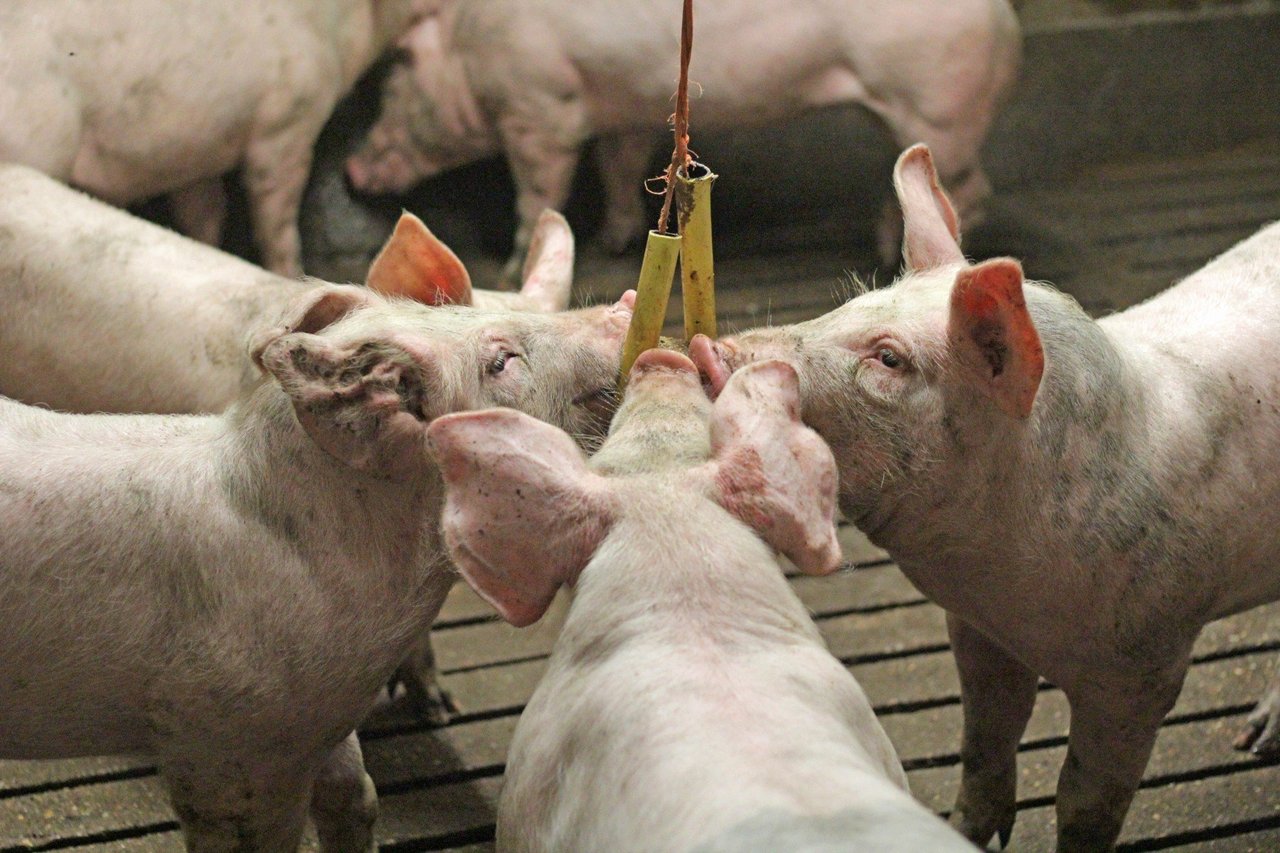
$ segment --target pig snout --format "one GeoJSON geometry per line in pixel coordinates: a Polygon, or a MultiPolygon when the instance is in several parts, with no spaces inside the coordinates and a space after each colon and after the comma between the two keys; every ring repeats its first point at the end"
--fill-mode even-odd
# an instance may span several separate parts
{"type": "Polygon", "coordinates": [[[358,191],[368,193],[402,192],[408,190],[421,179],[428,176],[416,161],[406,140],[397,141],[396,135],[376,126],[362,146],[346,161],[345,170],[351,186],[358,191]]]}
{"type": "Polygon", "coordinates": [[[635,303],[636,294],[635,290],[627,290],[619,299],[619,300],[607,309],[604,314],[607,339],[611,342],[616,341],[619,347],[628,330],[631,321],[635,303]]]}
{"type": "Polygon", "coordinates": [[[633,365],[631,373],[632,379],[643,373],[661,370],[680,372],[685,372],[697,376],[697,367],[689,358],[675,351],[657,348],[653,348],[642,352],[637,358],[633,365]]]}
{"type": "Polygon", "coordinates": [[[697,368],[689,358],[678,352],[657,348],[643,351],[635,361],[630,372],[626,393],[626,400],[662,398],[670,405],[704,405],[708,403],[697,368]]]}
{"type": "Polygon", "coordinates": [[[689,355],[701,378],[707,394],[713,400],[717,399],[740,360],[740,353],[736,344],[730,339],[715,341],[702,334],[696,334],[689,343],[689,355]]]}

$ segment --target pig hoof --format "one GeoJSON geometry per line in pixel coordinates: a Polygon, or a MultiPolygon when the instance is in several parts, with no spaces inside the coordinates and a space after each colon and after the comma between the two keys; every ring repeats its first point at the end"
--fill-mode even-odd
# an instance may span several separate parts
{"type": "Polygon", "coordinates": [[[1012,804],[998,815],[982,814],[987,809],[968,809],[958,806],[951,816],[950,823],[957,831],[979,847],[984,847],[993,836],[998,836],[1001,849],[1005,849],[1011,836],[1016,814],[1016,806],[1012,804]]]}
{"type": "Polygon", "coordinates": [[[411,678],[404,681],[408,701],[410,706],[422,721],[435,726],[442,726],[448,724],[451,718],[459,712],[457,707],[450,695],[434,683],[426,684],[417,679],[411,678]]]}
{"type": "Polygon", "coordinates": [[[1269,759],[1280,758],[1280,690],[1272,692],[1259,703],[1247,719],[1245,727],[1237,737],[1233,744],[1236,750],[1247,750],[1259,757],[1269,759]]]}

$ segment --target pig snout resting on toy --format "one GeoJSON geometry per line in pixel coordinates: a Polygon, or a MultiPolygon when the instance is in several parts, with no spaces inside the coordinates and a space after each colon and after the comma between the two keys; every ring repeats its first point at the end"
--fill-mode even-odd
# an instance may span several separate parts
{"type": "MultiPolygon", "coordinates": [[[[221,411],[260,381],[262,374],[244,354],[250,330],[275,320],[291,302],[322,282],[290,280],[96,201],[26,166],[0,164],[0,329],[0,394],[70,412],[204,413],[221,411]]],[[[429,303],[473,304],[477,307],[556,311],[567,308],[572,280],[573,235],[560,215],[545,211],[538,225],[520,293],[472,290],[466,270],[453,253],[412,216],[405,213],[366,280],[372,289],[429,303]]]]}
{"type": "Polygon", "coordinates": [[[451,554],[468,582],[516,626],[538,620],[561,585],[572,585],[576,595],[544,676],[514,732],[498,814],[497,848],[510,851],[971,850],[971,846],[910,797],[901,765],[859,685],[828,651],[806,610],[787,584],[773,545],[808,573],[826,574],[840,561],[833,523],[836,487],[834,459],[818,437],[800,423],[797,375],[782,361],[753,365],[735,376],[712,410],[691,361],[676,353],[649,349],[636,360],[626,394],[604,446],[588,464],[565,433],[519,413],[498,409],[439,418],[428,432],[447,487],[442,527],[451,554]]]}
{"type": "Polygon", "coordinates": [[[1071,707],[1070,744],[1057,789],[1059,850],[1105,849],[1113,844],[1149,756],[1158,727],[1180,691],[1194,639],[1205,623],[1280,597],[1280,374],[1273,353],[1280,349],[1280,226],[1272,225],[1149,302],[1095,322],[1070,298],[1024,277],[1017,262],[1002,258],[970,266],[957,247],[957,218],[939,187],[926,148],[916,146],[901,156],[894,175],[905,222],[906,275],[892,287],[863,294],[821,318],[788,327],[750,332],[718,344],[695,338],[690,351],[713,387],[734,367],[759,358],[790,357],[800,372],[805,420],[829,442],[840,465],[840,502],[845,514],[891,554],[914,584],[946,609],[965,707],[962,785],[951,820],[979,844],[1009,833],[1015,814],[1015,750],[1034,703],[1038,674],[1064,689],[1071,707]]]}
{"type": "MultiPolygon", "coordinates": [[[[402,39],[412,61],[393,70],[385,86],[381,117],[347,167],[355,188],[371,192],[402,191],[439,172],[499,153],[505,155],[516,183],[518,226],[510,278],[530,239],[535,218],[544,207],[559,209],[566,201],[583,141],[600,135],[599,162],[606,197],[604,240],[617,250],[645,232],[641,189],[656,134],[670,115],[679,55],[679,6],[652,1],[586,0],[568,6],[548,0],[446,0],[440,12],[423,20],[402,39]]],[[[759,125],[782,120],[802,110],[837,103],[860,103],[883,120],[901,146],[923,141],[934,147],[946,183],[965,210],[975,210],[990,192],[978,155],[985,134],[1016,74],[1021,52],[1017,20],[1005,0],[915,0],[890,4],[827,0],[787,6],[753,0],[706,0],[697,4],[697,43],[689,71],[701,94],[693,103],[693,122],[701,128],[759,125]]]]}
{"type": "Polygon", "coordinates": [[[427,425],[440,415],[474,407],[514,406],[579,433],[599,428],[591,401],[614,386],[629,304],[553,315],[501,313],[389,300],[362,288],[330,285],[306,294],[280,325],[256,334],[251,352],[271,378],[222,416],[64,415],[0,399],[0,684],[0,757],[26,759],[134,751],[155,757],[192,849],[287,850],[296,847],[309,804],[325,849],[369,850],[376,803],[352,729],[431,622],[454,578],[437,531],[443,485],[427,450],[427,425]]]}
{"type": "Polygon", "coordinates": [[[9,0],[0,11],[0,41],[6,48],[0,73],[0,160],[19,161],[120,205],[168,193],[176,222],[183,231],[209,244],[219,242],[226,204],[220,175],[242,165],[257,243],[266,267],[291,277],[301,273],[297,212],[309,172],[314,142],[340,96],[409,25],[439,4],[437,0],[139,0],[122,0],[106,5],[80,0],[9,0]]]}

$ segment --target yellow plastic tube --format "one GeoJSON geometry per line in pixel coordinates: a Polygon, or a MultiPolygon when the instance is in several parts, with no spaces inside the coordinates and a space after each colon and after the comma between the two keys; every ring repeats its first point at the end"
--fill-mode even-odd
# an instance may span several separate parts
{"type": "Polygon", "coordinates": [[[701,164],[694,164],[692,177],[685,176],[684,169],[677,173],[675,195],[682,241],[680,255],[684,312],[684,329],[686,342],[699,332],[715,339],[717,334],[714,287],[715,283],[712,237],[711,204],[711,188],[717,176],[701,164]]]}
{"type": "Polygon", "coordinates": [[[657,345],[664,323],[677,260],[679,256],[682,240],[680,235],[664,234],[651,229],[648,236],[637,287],[636,303],[623,348],[620,375],[619,388],[624,387],[632,365],[640,353],[657,345]]]}

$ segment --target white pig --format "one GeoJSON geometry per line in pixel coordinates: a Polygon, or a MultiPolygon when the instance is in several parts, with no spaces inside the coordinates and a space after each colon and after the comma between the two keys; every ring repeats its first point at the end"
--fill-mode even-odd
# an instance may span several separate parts
{"type": "MultiPolygon", "coordinates": [[[[655,134],[670,116],[679,58],[680,4],[655,0],[584,0],[568,5],[550,0],[445,0],[439,13],[425,18],[402,39],[412,63],[395,68],[386,83],[381,116],[362,148],[347,162],[353,186],[369,192],[401,191],[434,174],[494,154],[505,154],[516,184],[518,224],[514,257],[522,257],[539,211],[564,205],[584,140],[599,134],[599,164],[605,191],[605,242],[620,249],[645,229],[641,187],[655,134]]],[[[882,119],[902,146],[923,140],[935,148],[947,185],[966,211],[975,209],[990,192],[978,151],[1003,97],[1015,78],[1020,58],[1020,35],[1015,15],[1005,0],[807,0],[785,4],[760,0],[698,0],[690,78],[696,86],[691,115],[695,128],[728,128],[779,122],[804,109],[839,103],[860,103],[882,119]]]]}
{"type": "Polygon", "coordinates": [[[439,0],[120,0],[107,4],[86,0],[7,0],[0,13],[0,159],[28,164],[119,205],[169,193],[175,219],[185,232],[207,243],[218,243],[226,206],[220,175],[241,164],[256,237],[266,267],[287,276],[301,273],[297,210],[308,178],[314,142],[336,103],[361,74],[410,24],[439,5],[439,0]]]}
{"type": "Polygon", "coordinates": [[[156,759],[192,850],[294,850],[310,805],[325,850],[369,850],[376,802],[352,732],[378,691],[432,621],[454,578],[437,531],[443,488],[426,446],[429,422],[445,413],[500,404],[519,408],[576,432],[594,427],[589,401],[614,384],[631,302],[555,315],[500,313],[388,300],[361,288],[333,285],[307,293],[283,324],[258,333],[251,352],[272,378],[222,416],[82,415],[55,413],[0,398],[0,684],[0,758],[39,758],[136,751],[156,759]]]}
{"type": "Polygon", "coordinates": [[[1024,278],[1018,262],[1000,258],[970,266],[959,249],[957,220],[922,146],[901,156],[894,177],[905,220],[906,275],[893,287],[862,294],[824,317],[793,326],[749,332],[716,344],[696,338],[690,350],[714,388],[728,370],[756,359],[788,358],[800,371],[805,420],[829,442],[840,464],[840,506],[926,595],[946,608],[964,701],[963,779],[951,821],[977,843],[1008,836],[1015,817],[1015,751],[1035,700],[1038,675],[1063,688],[1072,709],[1069,747],[1056,794],[1059,850],[1108,849],[1116,839],[1162,720],[1180,692],[1195,637],[1206,622],[1280,598],[1280,287],[1280,225],[1269,226],[1168,291],[1138,306],[1095,322],[1068,296],[1024,278]]]}
{"type": "Polygon", "coordinates": [[[558,429],[508,409],[440,417],[427,431],[447,487],[442,526],[451,555],[470,584],[516,626],[538,620],[561,584],[574,587],[575,597],[543,678],[516,727],[498,811],[497,847],[505,851],[691,851],[796,850],[938,851],[973,849],[908,794],[902,766],[860,687],[828,650],[804,607],[788,585],[772,544],[808,573],[828,574],[840,561],[834,526],[836,470],[828,447],[801,422],[795,369],[780,361],[754,365],[735,376],[712,410],[690,359],[673,352],[649,350],[636,361],[624,400],[603,447],[588,465],[571,439],[558,429]]]}
{"type": "MultiPolygon", "coordinates": [[[[219,412],[260,381],[260,372],[244,354],[251,329],[274,321],[293,300],[323,282],[289,280],[90,198],[22,165],[0,165],[0,326],[0,394],[62,410],[85,412],[192,413],[219,412]]],[[[573,236],[562,217],[549,212],[540,220],[520,293],[473,290],[463,264],[411,214],[405,214],[370,271],[367,284],[380,292],[408,296],[427,303],[473,304],[480,308],[555,311],[567,308],[572,278],[573,236]]]]}

